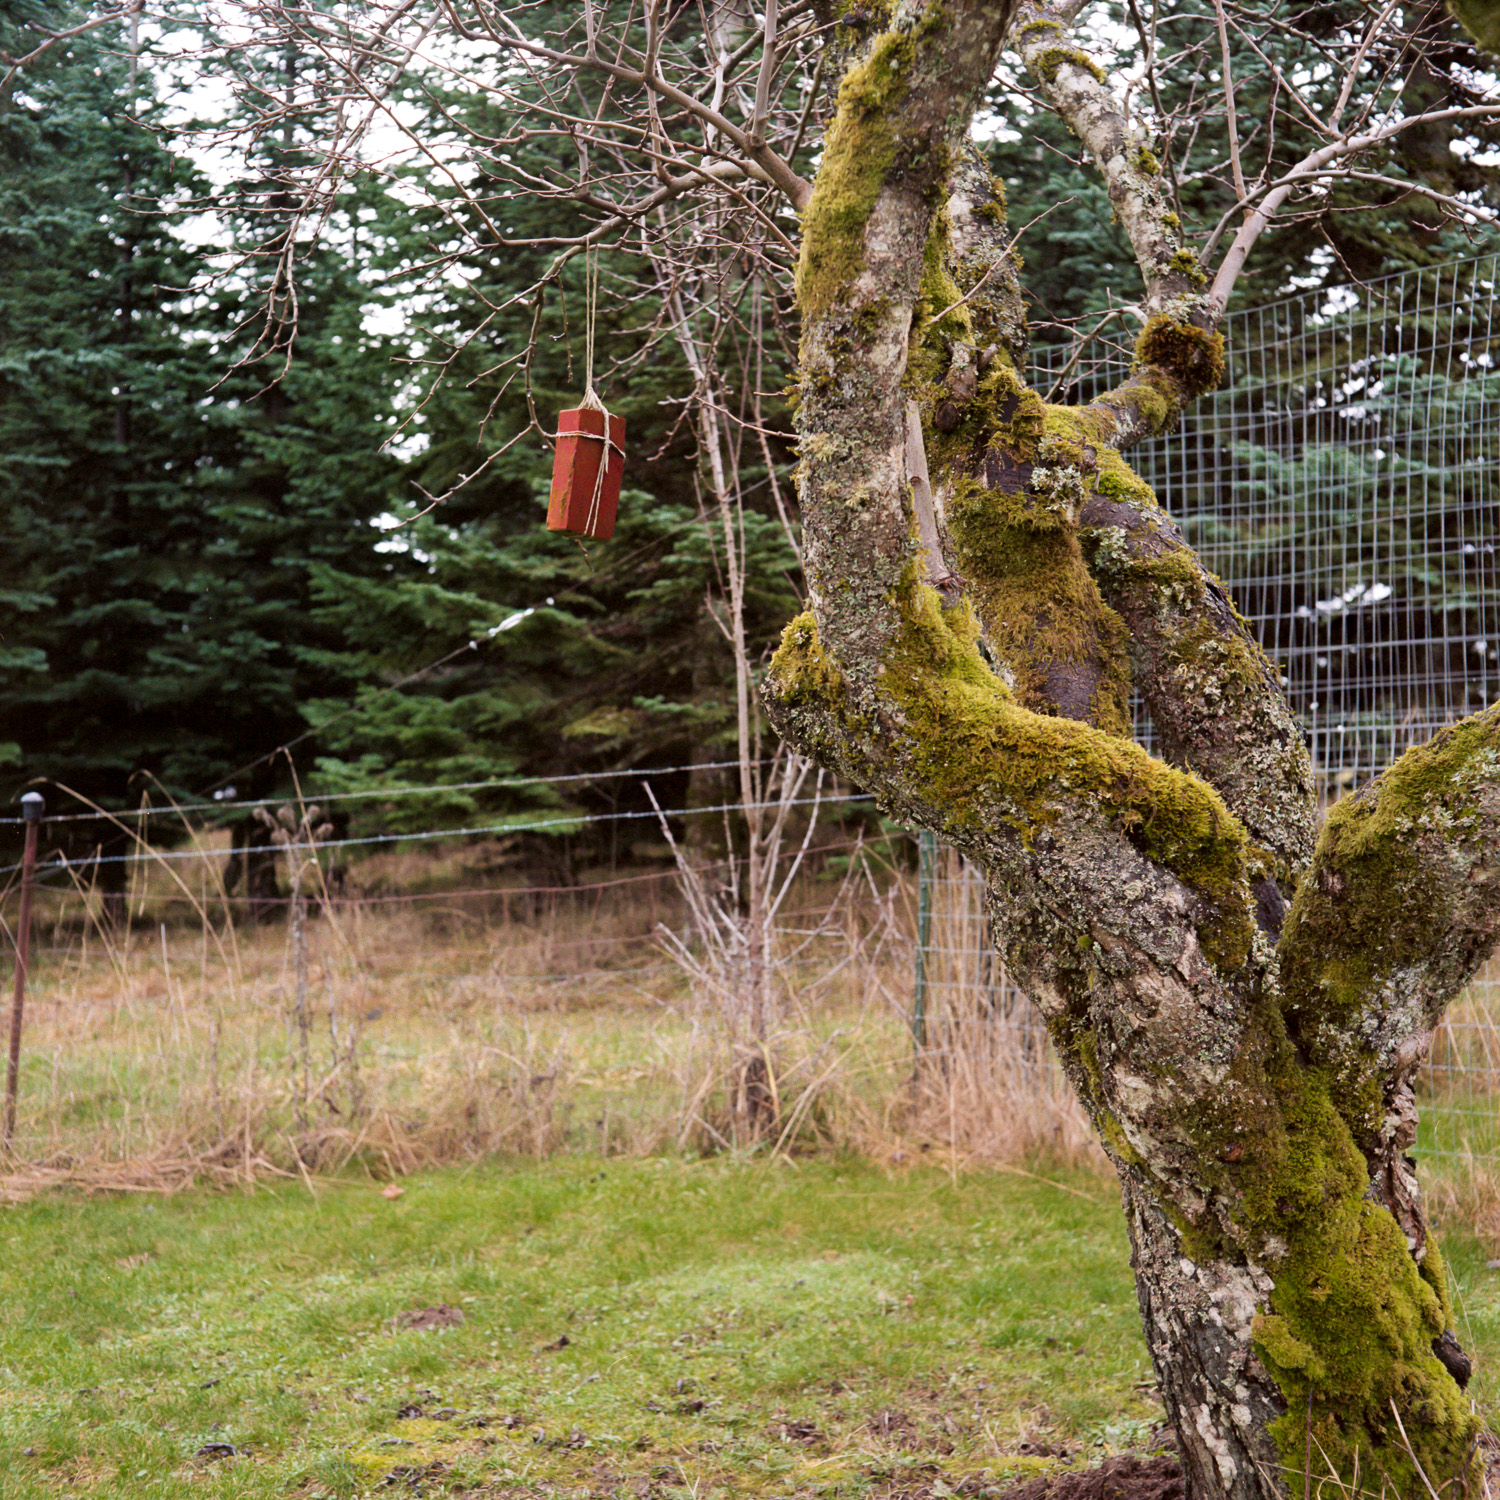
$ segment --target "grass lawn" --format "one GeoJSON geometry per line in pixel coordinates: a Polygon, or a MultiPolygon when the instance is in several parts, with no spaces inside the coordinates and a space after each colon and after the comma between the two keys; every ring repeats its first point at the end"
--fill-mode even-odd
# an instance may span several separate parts
{"type": "MultiPolygon", "coordinates": [[[[396,1200],[367,1182],[158,1199],[45,1198],[5,1209],[0,1349],[0,1496],[340,1496],[419,1488],[428,1493],[627,1495],[943,1494],[966,1480],[966,1494],[1068,1459],[1088,1463],[1112,1449],[1146,1445],[1161,1416],[1136,1318],[1123,1228],[1112,1187],[1087,1173],[1049,1183],[1013,1174],[884,1173],[863,1163],[744,1166],[712,1162],[557,1160],[540,1166],[449,1169],[410,1179],[396,1200]],[[462,1325],[428,1331],[400,1327],[401,1315],[441,1305],[462,1310],[462,1325]]],[[[1477,1245],[1452,1237],[1451,1259],[1467,1319],[1459,1334],[1480,1358],[1474,1392],[1492,1408],[1496,1386],[1485,1356],[1500,1352],[1500,1284],[1477,1245]]]]}

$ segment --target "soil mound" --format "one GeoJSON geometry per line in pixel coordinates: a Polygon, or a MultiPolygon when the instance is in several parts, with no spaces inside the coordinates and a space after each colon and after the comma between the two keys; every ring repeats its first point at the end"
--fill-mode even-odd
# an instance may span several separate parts
{"type": "Polygon", "coordinates": [[[1131,1455],[1108,1458],[1100,1467],[1088,1471],[1037,1478],[1002,1492],[1001,1500],[1188,1500],[1185,1479],[1177,1460],[1166,1456],[1144,1459],[1131,1455]]]}

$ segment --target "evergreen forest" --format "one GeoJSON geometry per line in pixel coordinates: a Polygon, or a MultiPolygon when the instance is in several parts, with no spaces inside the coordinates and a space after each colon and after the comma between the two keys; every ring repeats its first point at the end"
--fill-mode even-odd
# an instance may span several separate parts
{"type": "MultiPolygon", "coordinates": [[[[725,798],[737,734],[726,545],[743,553],[742,623],[753,671],[800,604],[787,401],[796,336],[784,310],[756,353],[765,440],[740,445],[738,527],[731,537],[714,514],[694,414],[700,379],[662,329],[662,312],[627,240],[600,250],[591,300],[585,259],[568,263],[539,319],[525,391],[504,358],[530,330],[489,313],[538,277],[542,253],[477,252],[442,276],[463,227],[434,194],[403,191],[403,171],[352,177],[298,264],[295,334],[266,338],[265,280],[254,271],[278,212],[279,167],[298,155],[306,120],[240,131],[237,154],[205,152],[204,108],[219,131],[242,127],[170,62],[166,28],[118,23],[81,31],[11,72],[0,96],[0,683],[0,802],[40,784],[58,809],[119,812],[161,802],[233,804],[274,795],[433,789],[420,796],[358,801],[357,826],[396,832],[619,810],[605,771],[700,765],[670,791],[709,804],[725,798]],[[597,302],[598,381],[629,430],[625,493],[614,538],[589,545],[544,529],[551,448],[528,429],[532,401],[544,427],[581,394],[585,305],[597,302]]],[[[1022,237],[1034,344],[1071,347],[1081,331],[1100,330],[1090,356],[1129,344],[1138,276],[1089,168],[1052,116],[1020,117],[1025,95],[996,87],[990,150],[1022,237]]],[[[1473,254],[1474,243],[1403,194],[1352,215],[1334,187],[1316,234],[1304,224],[1265,236],[1236,296],[1244,303],[1473,254]]],[[[1497,201],[1496,170],[1458,124],[1388,146],[1383,171],[1497,201]]],[[[1308,457],[1224,444],[1204,494],[1248,484],[1295,497],[1308,457]]],[[[0,50],[13,59],[88,13],[61,0],[25,0],[0,7],[0,50]]],[[[499,131],[493,100],[412,76],[409,108],[499,131]]],[[[74,853],[121,843],[104,818],[70,827],[74,853]]],[[[515,229],[541,235],[565,208],[519,202],[515,229]]],[[[289,90],[316,78],[317,57],[280,58],[289,90]]],[[[1444,57],[1434,50],[1414,91],[1446,89],[1444,57]]],[[[1434,387],[1468,372],[1429,368],[1420,376],[1430,405],[1434,387]]],[[[1431,573],[1409,570],[1417,594],[1435,587],[1431,573]]],[[[1445,19],[1443,47],[1470,47],[1445,19]]]]}

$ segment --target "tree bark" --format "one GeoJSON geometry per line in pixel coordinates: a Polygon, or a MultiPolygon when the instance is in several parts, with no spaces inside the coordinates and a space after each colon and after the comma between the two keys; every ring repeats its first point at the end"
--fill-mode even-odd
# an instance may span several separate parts
{"type": "Polygon", "coordinates": [[[1307,752],[1269,665],[1239,615],[1121,456],[1130,441],[1167,428],[1223,371],[1214,304],[1155,187],[1153,165],[1127,131],[1093,63],[1064,39],[1068,11],[1020,10],[1014,44],[1044,93],[1096,158],[1147,278],[1146,320],[1129,380],[1085,409],[1046,407],[1020,377],[1026,327],[998,205],[963,150],[968,123],[1013,17],[1007,5],[903,0],[880,35],[850,42],[852,56],[805,221],[802,254],[801,483],[811,610],[788,627],[764,687],[767,710],[786,739],[873,793],[891,815],[942,834],[985,870],[993,936],[1014,978],[1032,997],[1122,1179],[1145,1329],[1195,1497],[1273,1498],[1327,1479],[1412,1496],[1477,1482],[1477,1421],[1454,1379],[1447,1286],[1402,1152],[1410,1142],[1410,1077],[1440,1010],[1500,934],[1493,889],[1500,824],[1500,708],[1410,755],[1315,837],[1307,752]],[[1124,708],[1133,673],[1162,734],[1165,762],[1132,742],[1124,708]],[[925,464],[914,457],[906,407],[919,403],[925,464]],[[1406,900],[1440,921],[1401,919],[1406,900]]]}
{"type": "Polygon", "coordinates": [[[1253,1324],[1273,1288],[1269,1276],[1253,1267],[1220,1264],[1200,1267],[1182,1255],[1179,1234],[1138,1174],[1125,1173],[1123,1197],[1132,1246],[1132,1260],[1143,1327],[1163,1398],[1174,1419],[1179,1453],[1191,1496],[1216,1495],[1247,1500],[1281,1492],[1282,1458],[1268,1435],[1269,1425],[1285,1413],[1285,1400],[1253,1350],[1253,1324]]]}

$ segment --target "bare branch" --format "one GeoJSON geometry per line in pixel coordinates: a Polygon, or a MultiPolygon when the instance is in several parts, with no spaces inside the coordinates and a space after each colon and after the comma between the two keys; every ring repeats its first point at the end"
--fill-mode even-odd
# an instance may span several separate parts
{"type": "Polygon", "coordinates": [[[20,73],[59,44],[121,21],[139,17],[144,10],[145,0],[128,0],[120,7],[88,18],[74,27],[52,32],[34,22],[29,23],[28,29],[41,33],[44,39],[30,51],[18,57],[0,50],[0,61],[8,65],[7,70],[0,78],[0,97],[6,96],[20,73]]]}
{"type": "Polygon", "coordinates": [[[1500,119],[1500,102],[1486,105],[1451,107],[1399,118],[1356,136],[1338,138],[1313,151],[1266,190],[1260,202],[1237,233],[1214,278],[1209,296],[1211,304],[1221,315],[1251,249],[1297,187],[1321,177],[1332,164],[1389,141],[1405,131],[1418,126],[1460,119],[1500,119]]]}
{"type": "Polygon", "coordinates": [[[1247,196],[1242,165],[1235,102],[1235,83],[1223,0],[1213,0],[1221,57],[1221,77],[1224,92],[1228,146],[1236,195],[1242,202],[1247,196]]]}

